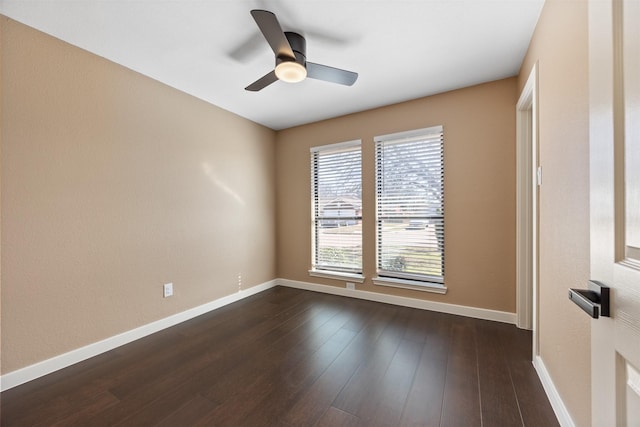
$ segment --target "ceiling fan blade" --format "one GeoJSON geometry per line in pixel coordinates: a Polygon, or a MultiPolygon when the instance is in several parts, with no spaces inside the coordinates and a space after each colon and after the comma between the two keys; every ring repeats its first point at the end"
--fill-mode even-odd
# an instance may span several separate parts
{"type": "Polygon", "coordinates": [[[274,70],[264,76],[254,82],[245,88],[245,90],[250,91],[259,91],[262,89],[278,80],[274,70]]]}
{"type": "Polygon", "coordinates": [[[295,58],[293,51],[275,15],[271,12],[263,10],[252,10],[251,13],[258,26],[277,57],[284,57],[295,58]]]}
{"type": "Polygon", "coordinates": [[[353,72],[328,66],[309,62],[306,63],[307,73],[307,77],[311,78],[340,84],[350,86],[354,84],[358,77],[358,73],[353,72]]]}

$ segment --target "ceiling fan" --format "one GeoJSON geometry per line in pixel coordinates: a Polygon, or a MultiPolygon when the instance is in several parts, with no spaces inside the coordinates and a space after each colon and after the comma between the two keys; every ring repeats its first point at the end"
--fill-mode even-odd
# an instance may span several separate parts
{"type": "Polygon", "coordinates": [[[291,83],[300,82],[307,77],[339,84],[350,86],[354,84],[358,77],[358,73],[306,61],[306,39],[298,33],[283,31],[275,15],[271,12],[263,10],[252,10],[251,13],[259,28],[275,54],[275,69],[260,78],[244,89],[248,91],[258,91],[279,80],[291,83]]]}

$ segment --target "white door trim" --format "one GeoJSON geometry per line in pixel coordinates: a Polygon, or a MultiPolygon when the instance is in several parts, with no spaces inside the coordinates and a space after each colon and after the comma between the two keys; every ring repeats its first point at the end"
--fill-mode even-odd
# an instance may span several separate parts
{"type": "Polygon", "coordinates": [[[537,297],[537,201],[535,188],[537,184],[538,111],[538,63],[533,66],[516,106],[516,127],[517,131],[516,154],[517,165],[516,228],[516,299],[517,327],[533,330],[533,357],[537,356],[537,297]]]}

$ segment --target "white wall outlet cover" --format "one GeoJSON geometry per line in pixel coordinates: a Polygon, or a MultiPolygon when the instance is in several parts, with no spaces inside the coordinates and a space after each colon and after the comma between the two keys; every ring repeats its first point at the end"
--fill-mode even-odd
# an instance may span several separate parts
{"type": "Polygon", "coordinates": [[[173,285],[172,283],[168,283],[163,285],[163,295],[165,298],[173,295],[173,285]]]}

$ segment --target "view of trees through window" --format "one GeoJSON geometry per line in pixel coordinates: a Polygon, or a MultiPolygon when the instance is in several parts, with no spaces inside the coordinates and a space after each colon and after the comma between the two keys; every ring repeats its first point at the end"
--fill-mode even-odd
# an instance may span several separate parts
{"type": "Polygon", "coordinates": [[[444,195],[443,146],[442,131],[409,139],[405,138],[377,141],[376,154],[378,273],[383,276],[434,281],[442,281],[444,273],[444,195]]]}

